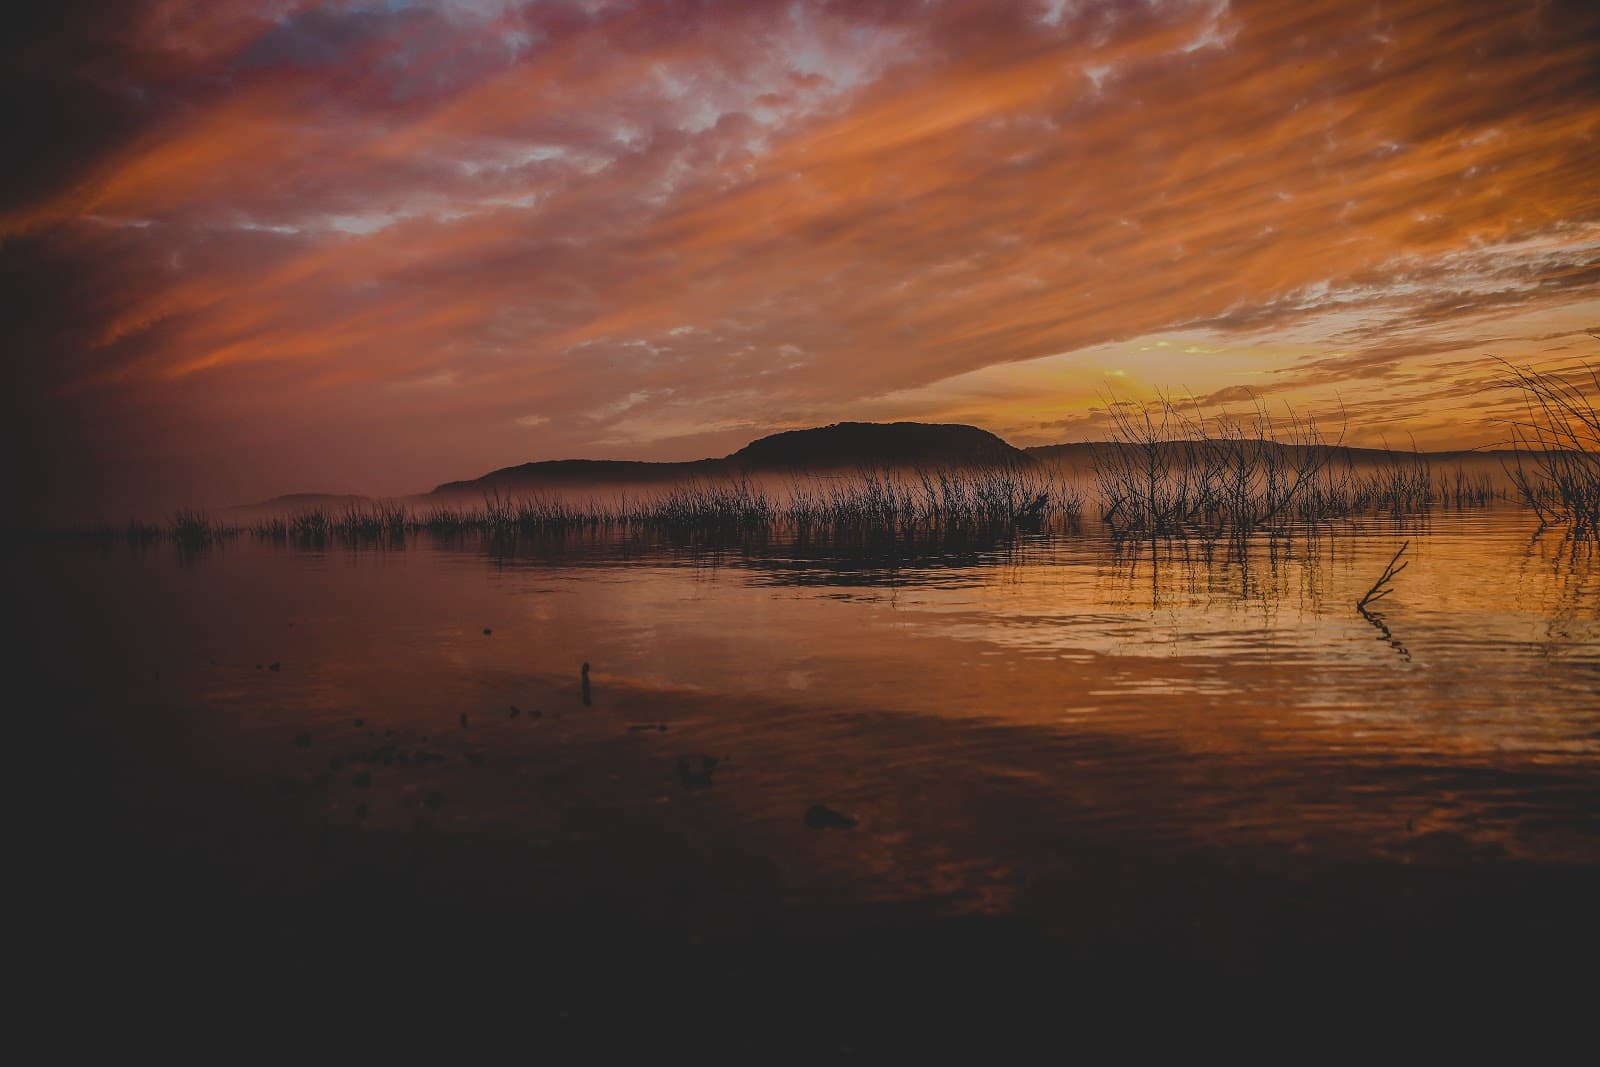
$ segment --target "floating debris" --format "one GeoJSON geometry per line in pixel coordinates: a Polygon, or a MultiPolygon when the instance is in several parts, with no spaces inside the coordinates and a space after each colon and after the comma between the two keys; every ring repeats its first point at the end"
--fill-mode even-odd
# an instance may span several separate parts
{"type": "Polygon", "coordinates": [[[687,758],[681,757],[677,760],[677,767],[681,783],[687,789],[708,787],[712,785],[712,775],[720,760],[716,757],[702,755],[695,757],[696,763],[692,765],[687,758]]]}
{"type": "Polygon", "coordinates": [[[521,709],[516,706],[515,704],[509,705],[509,718],[517,718],[521,713],[521,709]]]}
{"type": "Polygon", "coordinates": [[[465,712],[459,714],[459,726],[464,729],[467,728],[469,720],[468,716],[465,712]]]}
{"type": "Polygon", "coordinates": [[[358,729],[364,727],[364,720],[361,718],[354,718],[353,723],[354,727],[358,729]]]}
{"type": "Polygon", "coordinates": [[[590,665],[587,661],[582,664],[581,675],[582,701],[586,707],[591,706],[590,671],[590,665]]]}
{"type": "Polygon", "coordinates": [[[486,636],[491,635],[492,631],[490,628],[483,628],[482,633],[486,636]]]}
{"type": "Polygon", "coordinates": [[[849,829],[858,825],[858,820],[845,815],[819,803],[809,808],[804,815],[804,822],[807,827],[814,829],[849,829]]]}
{"type": "Polygon", "coordinates": [[[303,749],[310,749],[312,741],[311,734],[306,731],[300,731],[294,737],[293,742],[296,747],[303,749]]]}
{"type": "Polygon", "coordinates": [[[629,726],[629,732],[667,732],[667,725],[663,723],[637,723],[629,726]]]}
{"type": "Polygon", "coordinates": [[[1477,841],[1461,833],[1440,829],[1423,833],[1409,840],[1401,849],[1404,862],[1436,866],[1457,866],[1503,859],[1507,854],[1503,846],[1493,842],[1477,841]]]}
{"type": "Polygon", "coordinates": [[[281,662],[274,662],[269,664],[268,669],[273,672],[279,672],[281,669],[281,662]]]}

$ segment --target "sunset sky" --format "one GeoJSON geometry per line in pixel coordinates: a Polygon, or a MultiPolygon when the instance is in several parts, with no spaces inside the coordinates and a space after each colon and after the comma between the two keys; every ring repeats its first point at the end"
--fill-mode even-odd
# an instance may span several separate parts
{"type": "Polygon", "coordinates": [[[1353,442],[1479,447],[1505,439],[1490,353],[1553,368],[1599,356],[1600,194],[1600,4],[1405,0],[802,2],[107,0],[40,4],[11,22],[3,53],[6,165],[0,175],[0,298],[10,379],[7,424],[24,499],[126,511],[237,503],[295,490],[408,492],[518,461],[575,456],[680,459],[724,454],[765,432],[847,419],[969,421],[1022,446],[1097,437],[1106,395],[1145,398],[1157,388],[1239,406],[1255,395],[1326,411],[1343,402],[1353,442]]]}

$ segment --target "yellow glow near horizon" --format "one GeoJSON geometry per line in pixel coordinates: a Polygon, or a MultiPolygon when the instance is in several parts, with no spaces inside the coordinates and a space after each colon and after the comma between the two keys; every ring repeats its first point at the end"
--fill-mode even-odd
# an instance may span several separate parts
{"type": "Polygon", "coordinates": [[[1584,331],[1600,324],[1600,16],[1580,5],[1206,2],[1076,4],[1059,13],[1032,1],[870,9],[799,2],[684,11],[651,1],[598,9],[545,5],[135,3],[115,30],[72,23],[21,51],[36,76],[62,85],[0,211],[1,254],[25,315],[12,334],[28,400],[25,430],[60,467],[38,477],[165,499],[240,499],[307,487],[402,492],[512,462],[569,456],[681,459],[723,454],[770,430],[849,419],[966,420],[1026,445],[1094,436],[1103,393],[1261,399],[1345,412],[1355,441],[1403,431],[1427,446],[1486,446],[1501,437],[1492,354],[1557,367],[1600,351],[1584,331]],[[196,439],[207,442],[205,462],[176,462],[196,439]]]}

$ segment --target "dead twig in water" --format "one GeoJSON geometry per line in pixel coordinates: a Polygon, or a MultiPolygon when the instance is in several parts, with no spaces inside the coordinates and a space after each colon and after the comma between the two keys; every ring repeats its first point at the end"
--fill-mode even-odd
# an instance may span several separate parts
{"type": "Polygon", "coordinates": [[[1370,619],[1369,606],[1393,592],[1391,586],[1392,580],[1409,565],[1409,561],[1401,563],[1401,558],[1410,546],[1408,540],[1398,550],[1375,583],[1356,604],[1357,611],[1370,619]]]}
{"type": "Polygon", "coordinates": [[[1409,565],[1409,561],[1401,562],[1401,558],[1410,546],[1407,540],[1399,549],[1374,584],[1356,604],[1356,609],[1361,616],[1379,631],[1383,639],[1407,661],[1412,660],[1409,651],[1402,642],[1395,638],[1380,613],[1371,610],[1370,606],[1391,593],[1393,579],[1409,565]]]}

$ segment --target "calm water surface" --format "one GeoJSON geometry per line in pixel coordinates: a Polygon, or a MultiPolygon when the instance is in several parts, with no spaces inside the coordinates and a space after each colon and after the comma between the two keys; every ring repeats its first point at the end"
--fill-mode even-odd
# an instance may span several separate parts
{"type": "MultiPolygon", "coordinates": [[[[1245,953],[1314,930],[1336,943],[1407,893],[1424,902],[1394,921],[1408,929],[1439,910],[1431,897],[1521,878],[1497,916],[1538,921],[1555,892],[1580,916],[1600,849],[1600,566],[1593,551],[1537,531],[1525,512],[1504,508],[1401,522],[1378,520],[1237,552],[1194,544],[1114,545],[1097,528],[904,558],[780,543],[712,551],[599,537],[507,546],[478,540],[306,549],[238,541],[198,554],[62,543],[26,548],[18,587],[40,643],[30,654],[58,718],[80,731],[81,780],[100,786],[82,818],[115,842],[168,825],[223,876],[280,894],[349,883],[368,868],[396,871],[395,850],[442,849],[439,870],[494,862],[471,883],[608,917],[624,913],[688,939],[771,930],[794,911],[913,906],[918,914],[1019,919],[1065,936],[1158,938],[1165,951],[1245,953]],[[1353,607],[1403,542],[1409,561],[1375,626],[1353,607]],[[801,816],[819,802],[858,821],[852,830],[811,830],[801,816]],[[709,786],[683,780],[677,761],[719,760],[709,786]],[[319,841],[315,864],[294,850],[319,841]]],[[[1481,903],[1463,896],[1451,914],[1478,930],[1481,903]]],[[[144,851],[117,869],[150,865],[144,851]]]]}
{"type": "MultiPolygon", "coordinates": [[[[578,538],[554,547],[417,540],[402,548],[287,549],[243,540],[187,558],[166,544],[141,552],[61,544],[36,551],[34,560],[82,655],[76,669],[120,680],[131,704],[202,711],[219,744],[280,744],[288,731],[333,729],[358,717],[393,726],[454,725],[461,711],[503,730],[512,703],[553,713],[603,733],[651,716],[652,700],[708,732],[737,766],[740,746],[784,746],[769,730],[776,714],[794,730],[844,714],[936,726],[937,743],[919,745],[916,758],[968,769],[994,759],[994,733],[1012,727],[1020,738],[1104,737],[1126,742],[1142,759],[1127,774],[1156,788],[1174,764],[1240,760],[1264,770],[1276,761],[1428,761],[1443,767],[1596,769],[1600,748],[1600,571],[1592,553],[1536,531],[1523,511],[1502,509],[1402,522],[1377,521],[1289,544],[1253,543],[1245,556],[1192,544],[1115,545],[1091,529],[947,555],[895,559],[779,544],[714,552],[578,538]],[[1405,541],[1410,565],[1382,605],[1386,636],[1352,606],[1405,541]],[[593,703],[586,713],[576,692],[581,662],[592,663],[593,703]]],[[[1550,838],[1498,802],[1494,815],[1474,810],[1474,797],[1415,784],[1412,795],[1346,798],[1339,819],[1392,816],[1360,809],[1379,804],[1454,823],[1477,816],[1484,836],[1511,851],[1592,850],[1592,837],[1550,838]]],[[[750,765],[751,789],[802,793],[808,786],[750,765]]],[[[1227,803],[1248,807],[1269,784],[1243,780],[1227,803]]],[[[880,802],[870,780],[849,787],[857,806],[880,802]]],[[[891,763],[902,757],[894,746],[859,756],[891,763]]]]}

